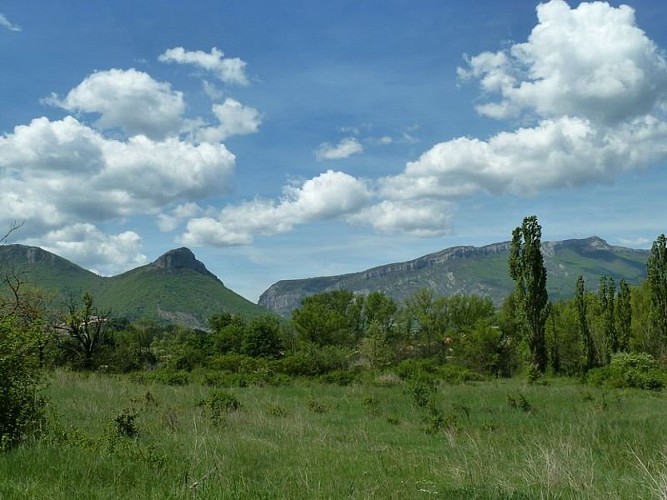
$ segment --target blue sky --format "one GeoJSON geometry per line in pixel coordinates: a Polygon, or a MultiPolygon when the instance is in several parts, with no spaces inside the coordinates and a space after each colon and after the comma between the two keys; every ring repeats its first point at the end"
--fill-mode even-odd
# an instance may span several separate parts
{"type": "Polygon", "coordinates": [[[545,241],[598,235],[613,244],[646,249],[665,228],[667,172],[667,3],[648,0],[621,3],[510,0],[465,2],[438,0],[340,1],[204,1],[192,2],[122,1],[9,1],[0,5],[0,176],[0,226],[24,222],[10,242],[40,246],[103,275],[113,275],[149,262],[171,249],[187,245],[226,285],[254,302],[274,281],[358,271],[458,245],[481,245],[506,240],[525,215],[538,215],[545,241]]]}

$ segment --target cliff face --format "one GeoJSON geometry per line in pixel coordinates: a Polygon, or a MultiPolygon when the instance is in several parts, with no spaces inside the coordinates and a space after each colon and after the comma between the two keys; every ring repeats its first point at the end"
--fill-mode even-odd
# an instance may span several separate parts
{"type": "MultiPolygon", "coordinates": [[[[430,288],[440,295],[473,294],[489,296],[498,304],[512,291],[513,285],[508,272],[509,242],[502,242],[481,247],[463,246],[453,247],[409,261],[381,266],[357,273],[277,282],[260,296],[259,304],[287,318],[305,296],[337,289],[346,289],[361,294],[367,294],[373,291],[381,291],[400,302],[419,289],[430,288]]],[[[572,295],[578,274],[582,274],[593,289],[602,275],[625,279],[629,283],[636,283],[645,277],[645,265],[649,251],[628,249],[609,245],[598,237],[552,242],[543,242],[542,249],[548,274],[549,293],[553,300],[572,295]]]]}
{"type": "Polygon", "coordinates": [[[183,247],[166,252],[152,263],[148,265],[148,269],[155,270],[177,271],[184,269],[192,270],[198,273],[215,279],[220,281],[216,276],[207,269],[203,263],[196,259],[192,251],[187,248],[183,247]]]}

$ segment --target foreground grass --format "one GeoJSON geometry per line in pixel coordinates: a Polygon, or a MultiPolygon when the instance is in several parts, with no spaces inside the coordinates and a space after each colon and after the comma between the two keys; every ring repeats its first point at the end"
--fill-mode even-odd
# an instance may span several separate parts
{"type": "Polygon", "coordinates": [[[48,391],[59,421],[44,439],[0,456],[0,498],[98,499],[143,498],[486,498],[667,498],[667,438],[667,401],[663,394],[626,390],[604,390],[559,380],[548,386],[527,385],[515,379],[464,385],[441,385],[417,404],[416,387],[395,380],[387,387],[371,383],[344,387],[303,382],[284,387],[249,387],[224,390],[238,398],[242,408],[217,415],[197,403],[208,398],[214,389],[195,385],[180,387],[135,384],[122,377],[55,373],[48,391]],[[118,429],[138,432],[134,437],[122,436],[118,429]]]}

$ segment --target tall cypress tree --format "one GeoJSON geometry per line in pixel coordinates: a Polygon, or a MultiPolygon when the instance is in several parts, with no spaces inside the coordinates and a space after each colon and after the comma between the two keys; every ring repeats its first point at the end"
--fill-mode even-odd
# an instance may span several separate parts
{"type": "Polygon", "coordinates": [[[546,371],[548,359],[546,341],[545,326],[549,313],[549,301],[546,287],[547,275],[541,250],[541,228],[535,215],[524,218],[522,225],[513,231],[510,251],[509,266],[510,276],[515,282],[515,294],[517,299],[518,309],[524,326],[533,363],[536,369],[542,374],[546,371]]]}

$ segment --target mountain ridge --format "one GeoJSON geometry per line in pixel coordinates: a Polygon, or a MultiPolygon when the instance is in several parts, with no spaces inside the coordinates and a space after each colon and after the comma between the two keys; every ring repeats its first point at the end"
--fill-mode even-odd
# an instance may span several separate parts
{"type": "Polygon", "coordinates": [[[184,247],[167,251],[153,262],[110,277],[100,276],[41,248],[15,244],[0,246],[0,263],[7,271],[16,273],[26,282],[62,298],[79,296],[85,291],[90,291],[99,307],[112,309],[113,314],[133,320],[148,319],[162,322],[182,324],[189,327],[204,328],[211,315],[222,312],[245,315],[250,317],[271,313],[262,307],[254,304],[228,288],[198,260],[190,249],[184,247]]]}
{"type": "MultiPolygon", "coordinates": [[[[432,288],[437,294],[448,295],[474,293],[491,297],[497,305],[513,288],[507,267],[511,241],[506,241],[480,246],[454,246],[407,261],[378,266],[362,271],[339,275],[277,281],[260,295],[259,304],[287,318],[305,296],[343,288],[361,294],[382,291],[399,302],[420,288],[432,288]]],[[[650,251],[609,245],[605,240],[597,236],[587,238],[542,242],[542,250],[548,274],[548,284],[550,296],[555,299],[571,296],[574,290],[576,277],[580,274],[589,282],[603,275],[624,279],[631,284],[635,284],[645,277],[645,265],[650,251]]]]}

